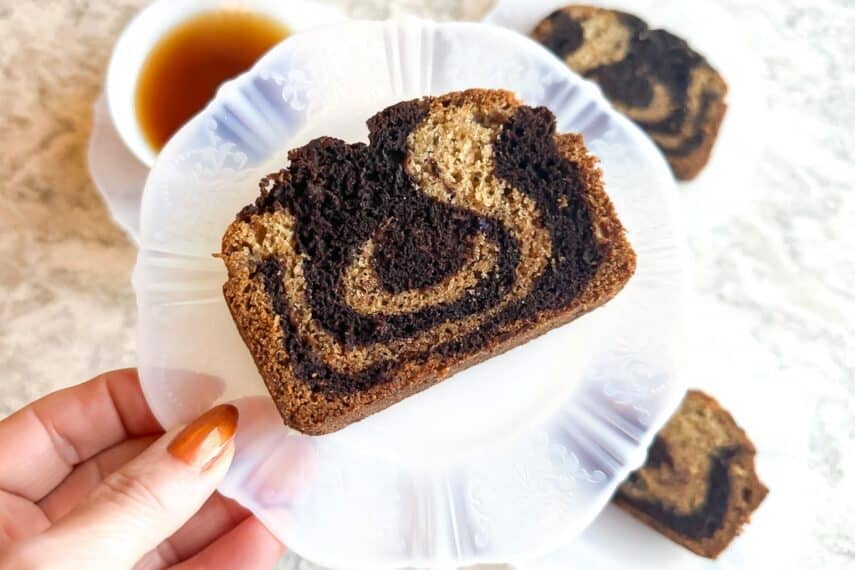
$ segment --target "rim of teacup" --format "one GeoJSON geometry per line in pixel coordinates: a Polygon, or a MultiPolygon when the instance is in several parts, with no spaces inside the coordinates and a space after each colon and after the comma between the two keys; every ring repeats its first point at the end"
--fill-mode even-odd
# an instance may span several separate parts
{"type": "Polygon", "coordinates": [[[105,85],[106,98],[110,116],[123,142],[135,157],[150,168],[154,163],[159,153],[147,141],[137,117],[135,98],[139,77],[148,56],[161,39],[178,25],[197,15],[216,10],[248,10],[261,14],[285,25],[294,34],[311,27],[344,19],[344,14],[335,7],[306,0],[181,0],[155,0],[135,16],[126,26],[116,43],[108,66],[105,85]]]}

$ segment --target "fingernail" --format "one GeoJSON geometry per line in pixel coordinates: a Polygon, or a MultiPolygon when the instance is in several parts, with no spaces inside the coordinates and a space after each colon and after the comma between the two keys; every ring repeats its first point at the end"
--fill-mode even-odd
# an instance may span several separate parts
{"type": "Polygon", "coordinates": [[[169,453],[181,461],[194,467],[205,468],[218,457],[233,438],[236,430],[238,418],[238,410],[234,405],[224,404],[211,409],[186,426],[172,441],[168,447],[169,453]]]}

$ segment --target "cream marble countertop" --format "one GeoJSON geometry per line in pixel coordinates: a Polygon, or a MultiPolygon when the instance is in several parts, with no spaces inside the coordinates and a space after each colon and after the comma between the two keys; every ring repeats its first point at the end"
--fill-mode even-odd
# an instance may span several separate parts
{"type": "MultiPolygon", "coordinates": [[[[848,0],[719,0],[748,38],[768,86],[768,108],[771,120],[757,138],[767,142],[750,181],[740,181],[748,195],[733,210],[718,214],[714,224],[702,223],[706,213],[684,204],[695,261],[694,317],[699,354],[722,354],[700,372],[699,384],[709,386],[717,375],[742,374],[766,395],[761,402],[740,400],[739,392],[726,395],[739,418],[759,405],[772,409],[781,401],[798,401],[798,419],[808,427],[804,440],[792,442],[821,491],[809,512],[792,512],[809,522],[796,568],[855,568],[855,166],[855,2],[848,0]]],[[[0,235],[0,417],[46,392],[81,381],[101,370],[135,365],[135,303],[129,280],[135,248],[112,222],[86,171],[86,147],[91,125],[91,106],[100,91],[112,41],[144,0],[0,0],[0,235]]],[[[479,18],[490,0],[337,0],[353,16],[373,17],[412,13],[443,18],[479,18]]]]}

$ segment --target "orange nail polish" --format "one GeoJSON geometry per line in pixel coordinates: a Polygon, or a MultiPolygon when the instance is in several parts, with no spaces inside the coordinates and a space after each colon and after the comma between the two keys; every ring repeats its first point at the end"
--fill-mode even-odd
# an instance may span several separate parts
{"type": "Polygon", "coordinates": [[[189,465],[204,468],[219,456],[222,451],[233,438],[236,430],[238,418],[238,411],[236,407],[230,404],[224,404],[211,409],[186,426],[172,441],[168,447],[169,453],[181,461],[189,465]]]}

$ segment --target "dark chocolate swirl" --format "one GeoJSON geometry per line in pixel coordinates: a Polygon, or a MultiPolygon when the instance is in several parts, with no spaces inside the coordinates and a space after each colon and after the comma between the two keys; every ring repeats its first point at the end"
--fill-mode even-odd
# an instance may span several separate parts
{"type": "MultiPolygon", "coordinates": [[[[630,495],[619,492],[621,499],[682,536],[695,540],[710,538],[723,527],[728,508],[732,485],[729,474],[731,463],[741,451],[738,447],[726,446],[717,449],[710,453],[708,473],[704,481],[705,491],[703,501],[689,512],[683,512],[675,505],[670,505],[660,500],[648,500],[635,498],[630,495]]],[[[650,450],[645,469],[674,469],[673,460],[663,439],[657,436],[650,450]]],[[[625,485],[632,486],[639,484],[639,475],[633,472],[625,485]]]]}
{"type": "Polygon", "coordinates": [[[489,341],[513,336],[530,328],[539,314],[565,307],[594,276],[601,259],[578,167],[563,157],[556,146],[555,117],[546,109],[511,105],[487,117],[463,98],[448,97],[405,102],[386,109],[369,121],[370,144],[348,144],[334,138],[320,138],[290,153],[290,168],[268,178],[260,200],[239,215],[241,221],[261,220],[267,240],[282,226],[293,230],[293,240],[278,240],[276,253],[259,261],[254,273],[263,283],[283,331],[284,347],[294,374],[320,393],[344,394],[383,382],[398,368],[437,356],[451,359],[478,353],[489,341]]]}

